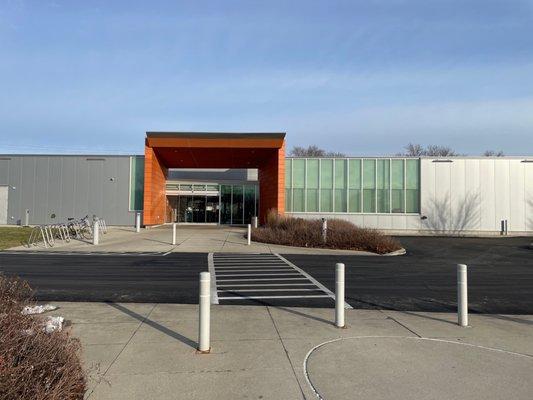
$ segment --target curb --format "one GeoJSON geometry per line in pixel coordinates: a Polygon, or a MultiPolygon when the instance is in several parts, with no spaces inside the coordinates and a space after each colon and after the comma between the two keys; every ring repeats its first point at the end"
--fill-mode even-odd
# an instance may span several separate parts
{"type": "Polygon", "coordinates": [[[404,255],[406,254],[406,250],[405,248],[401,248],[401,249],[391,252],[384,254],[381,255],[383,256],[395,256],[404,255]]]}

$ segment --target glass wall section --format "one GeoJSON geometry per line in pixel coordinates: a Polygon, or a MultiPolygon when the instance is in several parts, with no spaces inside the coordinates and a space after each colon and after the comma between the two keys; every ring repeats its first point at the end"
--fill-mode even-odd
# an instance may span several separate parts
{"type": "Polygon", "coordinates": [[[316,158],[289,159],[286,165],[286,196],[287,212],[303,212],[314,213],[318,212],[353,213],[420,213],[420,159],[385,158],[365,159],[343,158],[330,159],[316,158]]]}
{"type": "Polygon", "coordinates": [[[348,192],[349,196],[348,201],[348,212],[361,212],[361,160],[357,159],[349,159],[348,178],[348,192]]]}
{"type": "Polygon", "coordinates": [[[243,209],[244,205],[243,190],[243,185],[233,185],[232,198],[232,224],[243,224],[243,209]]]}
{"type": "Polygon", "coordinates": [[[405,213],[404,198],[404,178],[405,174],[404,163],[405,160],[401,159],[393,159],[391,165],[391,213],[405,213]]]}
{"type": "Polygon", "coordinates": [[[292,200],[293,204],[292,207],[293,211],[297,212],[301,212],[305,211],[305,196],[304,192],[305,188],[305,159],[294,159],[292,165],[293,163],[293,169],[292,173],[293,185],[292,200]]]}
{"type": "Polygon", "coordinates": [[[144,178],[144,157],[130,157],[130,181],[129,210],[131,211],[143,211],[144,178]]]}
{"type": "Polygon", "coordinates": [[[250,224],[252,217],[256,215],[255,204],[255,185],[245,185],[244,188],[244,224],[250,224]]]}
{"type": "Polygon", "coordinates": [[[347,194],[346,190],[347,184],[347,160],[343,159],[335,159],[335,180],[334,203],[334,212],[347,212],[347,194]]]}
{"type": "Polygon", "coordinates": [[[372,160],[364,159],[363,162],[363,212],[368,213],[372,213],[376,212],[376,160],[372,160]]]}
{"type": "Polygon", "coordinates": [[[220,216],[220,220],[221,224],[231,224],[231,212],[232,190],[232,185],[221,185],[220,194],[221,192],[220,216]]]}
{"type": "Polygon", "coordinates": [[[420,177],[419,164],[418,160],[406,160],[406,189],[405,193],[406,201],[406,213],[418,213],[420,208],[420,202],[419,204],[420,195],[419,191],[420,181],[420,177]]]}
{"type": "Polygon", "coordinates": [[[320,212],[333,212],[333,159],[320,159],[320,188],[320,212]]]}
{"type": "Polygon", "coordinates": [[[292,211],[292,160],[290,159],[286,159],[285,164],[285,210],[288,212],[292,211]]]}
{"type": "Polygon", "coordinates": [[[377,171],[376,188],[377,210],[378,213],[390,213],[390,160],[386,159],[378,159],[377,162],[377,171]]]}
{"type": "Polygon", "coordinates": [[[308,159],[307,162],[306,199],[306,212],[319,212],[319,159],[308,159]]]}

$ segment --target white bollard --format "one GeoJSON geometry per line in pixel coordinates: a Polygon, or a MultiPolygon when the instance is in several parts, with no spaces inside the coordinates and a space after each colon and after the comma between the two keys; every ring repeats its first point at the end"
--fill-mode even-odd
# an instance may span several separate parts
{"type": "Polygon", "coordinates": [[[25,209],[25,217],[24,226],[29,226],[29,225],[30,210],[29,209],[25,209]]]}
{"type": "Polygon", "coordinates": [[[199,317],[199,328],[198,351],[201,353],[210,353],[210,280],[210,272],[200,272],[199,317]]]}
{"type": "Polygon", "coordinates": [[[174,223],[173,222],[172,231],[173,229],[172,236],[172,245],[176,245],[177,240],[176,235],[176,225],[178,224],[174,223]]]}
{"type": "Polygon", "coordinates": [[[326,243],[327,241],[327,219],[323,218],[322,219],[322,235],[323,243],[326,243]]]}
{"type": "Polygon", "coordinates": [[[252,224],[253,228],[258,228],[258,218],[259,217],[255,216],[253,217],[252,218],[252,224]]]}
{"type": "Polygon", "coordinates": [[[345,265],[342,263],[337,263],[335,271],[335,326],[339,328],[345,328],[345,320],[344,316],[345,312],[344,302],[345,296],[345,265]]]}
{"type": "Polygon", "coordinates": [[[94,221],[93,230],[93,245],[98,245],[99,243],[99,223],[98,221],[94,221]]]}
{"type": "Polygon", "coordinates": [[[138,212],[136,214],[136,222],[135,224],[136,228],[136,232],[138,233],[140,232],[141,218],[141,214],[142,213],[138,212]]]}
{"type": "Polygon", "coordinates": [[[251,224],[248,224],[247,227],[247,245],[251,245],[251,224]]]}
{"type": "Polygon", "coordinates": [[[468,326],[468,302],[467,269],[467,265],[463,264],[457,264],[457,285],[458,307],[458,324],[463,327],[468,326]]]}

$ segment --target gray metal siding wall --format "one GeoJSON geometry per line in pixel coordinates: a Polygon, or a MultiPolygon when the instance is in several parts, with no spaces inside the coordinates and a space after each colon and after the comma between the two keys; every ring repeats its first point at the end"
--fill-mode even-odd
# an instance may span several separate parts
{"type": "Polygon", "coordinates": [[[70,217],[76,218],[95,214],[104,218],[109,225],[132,225],[134,221],[134,213],[129,211],[130,156],[85,156],[9,155],[0,157],[0,185],[9,185],[8,210],[8,224],[19,224],[23,221],[25,209],[30,209],[30,224],[41,224],[66,221],[70,217]],[[56,218],[50,218],[53,213],[56,218]]]}

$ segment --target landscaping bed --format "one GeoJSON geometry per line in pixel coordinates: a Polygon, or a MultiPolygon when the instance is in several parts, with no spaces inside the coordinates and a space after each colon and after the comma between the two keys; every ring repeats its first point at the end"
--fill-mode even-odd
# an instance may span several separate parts
{"type": "Polygon", "coordinates": [[[68,330],[45,331],[44,326],[44,317],[36,315],[24,315],[22,311],[24,307],[33,305],[32,300],[32,290],[25,281],[0,275],[0,399],[27,400],[31,399],[48,400],[82,400],[86,389],[86,379],[79,356],[80,344],[78,340],[71,337],[68,330]]]}
{"type": "Polygon", "coordinates": [[[282,216],[272,213],[268,215],[266,225],[252,229],[251,237],[253,241],[273,244],[302,247],[362,251],[384,254],[403,249],[399,241],[376,230],[358,227],[352,223],[343,220],[333,219],[327,221],[327,230],[326,241],[323,240],[322,231],[322,221],[317,219],[313,220],[282,216]]]}

